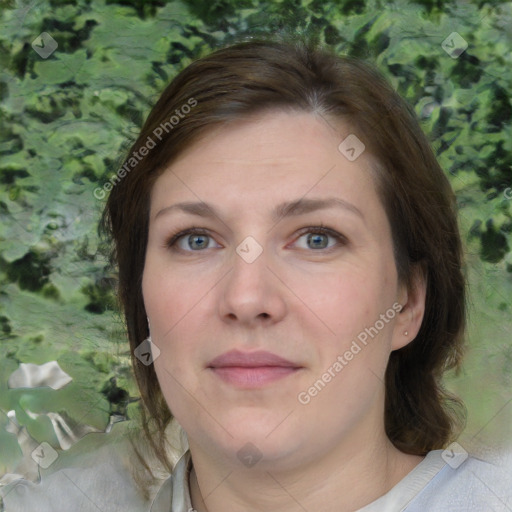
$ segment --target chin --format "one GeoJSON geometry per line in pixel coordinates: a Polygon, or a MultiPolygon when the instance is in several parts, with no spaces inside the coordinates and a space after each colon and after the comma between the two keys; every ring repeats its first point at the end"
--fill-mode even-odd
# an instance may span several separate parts
{"type": "Polygon", "coordinates": [[[307,435],[304,440],[304,428],[297,430],[298,426],[287,415],[291,414],[288,409],[277,412],[243,408],[228,417],[224,416],[218,420],[229,433],[217,426],[214,430],[208,430],[209,443],[217,445],[223,452],[243,463],[245,457],[257,459],[260,468],[268,464],[270,470],[278,460],[286,461],[293,453],[301,453],[301,448],[307,441],[307,435]],[[216,437],[212,439],[213,433],[221,435],[216,437]]]}

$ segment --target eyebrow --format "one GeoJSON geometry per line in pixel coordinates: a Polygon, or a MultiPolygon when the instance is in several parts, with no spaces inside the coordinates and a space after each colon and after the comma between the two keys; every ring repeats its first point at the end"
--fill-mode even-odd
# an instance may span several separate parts
{"type": "MultiPolygon", "coordinates": [[[[323,199],[303,198],[282,203],[276,206],[272,212],[272,221],[277,222],[283,218],[287,217],[303,215],[311,212],[333,208],[341,208],[358,216],[364,223],[365,219],[363,213],[354,205],[340,198],[334,197],[321,198],[323,199]]],[[[165,207],[155,215],[155,219],[165,214],[175,211],[180,211],[197,216],[209,218],[221,218],[219,212],[210,204],[203,202],[182,202],[165,207]]]]}

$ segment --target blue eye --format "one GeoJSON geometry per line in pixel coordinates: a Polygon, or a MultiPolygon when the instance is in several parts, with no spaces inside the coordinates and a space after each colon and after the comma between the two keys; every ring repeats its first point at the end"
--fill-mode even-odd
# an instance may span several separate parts
{"type": "Polygon", "coordinates": [[[318,227],[310,227],[303,230],[303,234],[296,240],[298,241],[305,238],[306,246],[299,247],[305,249],[311,249],[315,250],[330,249],[337,245],[342,245],[346,243],[346,239],[342,235],[331,229],[320,226],[318,227]],[[334,242],[330,244],[329,242],[329,238],[334,240],[334,242]]]}
{"type": "MultiPolygon", "coordinates": [[[[213,238],[204,231],[196,228],[193,228],[176,234],[165,244],[169,247],[173,247],[177,245],[179,249],[188,252],[195,251],[199,251],[213,247],[209,244],[214,241],[213,238]]],[[[215,247],[221,247],[218,243],[215,247]]]]}
{"type": "Polygon", "coordinates": [[[194,235],[189,235],[187,239],[186,238],[186,242],[191,249],[196,250],[207,248],[209,244],[209,239],[208,235],[200,235],[192,234],[194,235]]]}
{"type": "Polygon", "coordinates": [[[312,244],[307,246],[316,249],[321,249],[326,248],[329,242],[328,237],[328,235],[327,235],[319,233],[317,234],[308,234],[307,237],[307,244],[312,244]]]}

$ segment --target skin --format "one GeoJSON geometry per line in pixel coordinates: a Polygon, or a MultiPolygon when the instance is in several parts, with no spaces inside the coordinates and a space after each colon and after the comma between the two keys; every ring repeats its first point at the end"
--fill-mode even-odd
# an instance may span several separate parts
{"type": "Polygon", "coordinates": [[[313,114],[275,111],[215,129],[191,147],[160,176],[152,189],[149,237],[143,281],[143,293],[152,339],[162,352],[154,362],[158,380],[169,407],[188,436],[194,467],[190,480],[193,505],[198,512],[291,510],[353,511],[384,495],[424,458],[402,453],[391,444],[384,431],[384,373],[390,353],[412,341],[420,328],[425,302],[425,283],[417,277],[409,290],[400,284],[394,260],[390,225],[377,193],[371,170],[372,158],[367,150],[351,163],[337,148],[351,130],[340,122],[329,122],[313,114]],[[222,381],[207,365],[215,357],[235,348],[242,351],[268,350],[301,366],[301,370],[258,389],[242,389],[222,381]],[[297,400],[298,393],[309,389],[350,346],[359,333],[376,322],[396,301],[404,307],[306,406],[297,400]],[[272,220],[273,207],[285,201],[328,197],[343,199],[358,210],[334,207],[272,220]],[[210,218],[166,208],[183,201],[204,201],[216,208],[218,215],[210,218]],[[204,228],[209,234],[200,250],[185,234],[172,248],[166,243],[173,234],[190,227],[204,228]],[[251,264],[237,254],[237,246],[250,235],[264,250],[251,264]],[[306,240],[321,223],[343,235],[344,241],[319,235],[328,248],[317,248],[306,240]],[[249,441],[262,457],[252,468],[244,465],[236,454],[249,441]]]}

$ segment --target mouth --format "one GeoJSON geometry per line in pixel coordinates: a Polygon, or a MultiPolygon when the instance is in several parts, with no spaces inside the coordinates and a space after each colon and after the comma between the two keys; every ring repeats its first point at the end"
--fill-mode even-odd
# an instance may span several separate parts
{"type": "Polygon", "coordinates": [[[300,370],[303,366],[266,351],[250,352],[242,352],[234,350],[217,357],[208,364],[207,368],[211,370],[213,374],[225,382],[234,386],[248,389],[261,387],[294,374],[300,370]]]}

